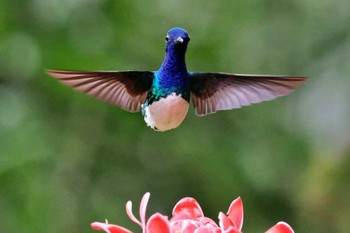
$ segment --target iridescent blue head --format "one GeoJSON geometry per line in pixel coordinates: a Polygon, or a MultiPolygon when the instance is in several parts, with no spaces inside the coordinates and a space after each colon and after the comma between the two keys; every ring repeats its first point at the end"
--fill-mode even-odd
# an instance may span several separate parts
{"type": "Polygon", "coordinates": [[[168,51],[170,49],[174,49],[178,51],[186,52],[187,46],[190,39],[189,35],[188,35],[187,31],[181,28],[176,27],[169,30],[166,37],[166,51],[168,51]]]}

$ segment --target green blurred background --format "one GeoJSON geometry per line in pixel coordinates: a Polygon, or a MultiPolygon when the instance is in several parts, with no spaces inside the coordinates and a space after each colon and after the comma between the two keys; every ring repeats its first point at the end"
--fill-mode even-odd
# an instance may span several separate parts
{"type": "Polygon", "coordinates": [[[322,0],[203,1],[183,0],[174,1],[64,0],[0,0],[0,233],[61,232],[94,232],[89,226],[90,222],[108,220],[139,232],[138,227],[127,218],[124,207],[127,200],[133,200],[136,213],[141,196],[147,191],[152,193],[147,215],[158,211],[169,216],[174,205],[181,197],[192,196],[199,201],[206,215],[216,220],[219,211],[226,211],[232,200],[241,195],[245,206],[244,232],[263,232],[280,220],[286,221],[298,232],[350,232],[350,80],[350,0],[322,0]],[[140,114],[132,114],[72,90],[47,75],[44,69],[103,70],[157,70],[164,56],[164,40],[167,30],[175,26],[186,28],[191,36],[187,57],[188,68],[192,71],[214,71],[246,73],[305,75],[311,77],[306,85],[284,98],[232,111],[227,111],[201,118],[195,116],[192,106],[182,126],[175,130],[159,134],[146,126],[140,114]]]}

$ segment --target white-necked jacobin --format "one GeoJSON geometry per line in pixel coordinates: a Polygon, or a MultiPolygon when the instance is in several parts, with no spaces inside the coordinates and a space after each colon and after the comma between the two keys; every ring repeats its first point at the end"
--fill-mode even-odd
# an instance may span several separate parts
{"type": "Polygon", "coordinates": [[[274,99],[288,94],[295,88],[300,86],[306,81],[306,77],[292,76],[260,75],[253,75],[222,73],[188,72],[185,61],[185,54],[190,38],[185,29],[175,27],[169,30],[166,37],[166,47],[164,60],[158,71],[95,71],[91,72],[77,71],[51,70],[47,72],[67,85],[119,107],[130,112],[136,112],[141,111],[148,126],[159,131],[164,131],[176,128],[181,124],[187,113],[191,99],[197,115],[202,116],[221,110],[226,110],[274,99]]]}

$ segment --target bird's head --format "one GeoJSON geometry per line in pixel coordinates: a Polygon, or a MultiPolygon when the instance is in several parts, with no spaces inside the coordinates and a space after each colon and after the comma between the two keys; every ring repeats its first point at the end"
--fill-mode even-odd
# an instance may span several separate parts
{"type": "Polygon", "coordinates": [[[168,32],[165,40],[166,44],[166,49],[173,48],[177,50],[184,51],[185,53],[190,38],[186,30],[176,27],[171,29],[168,32]]]}

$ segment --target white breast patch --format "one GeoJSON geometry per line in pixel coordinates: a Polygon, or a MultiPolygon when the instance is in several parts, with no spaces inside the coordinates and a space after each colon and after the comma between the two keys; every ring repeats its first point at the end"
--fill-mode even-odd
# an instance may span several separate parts
{"type": "Polygon", "coordinates": [[[171,93],[173,94],[167,96],[166,98],[162,98],[145,108],[145,117],[144,119],[148,126],[156,130],[160,131],[164,131],[176,128],[181,124],[185,117],[189,108],[189,103],[179,95],[176,95],[176,93],[171,93]]]}

